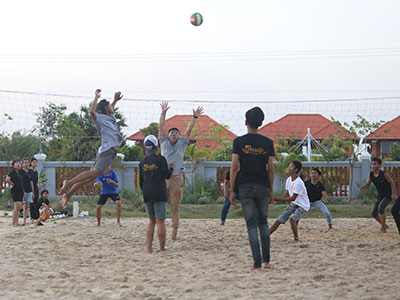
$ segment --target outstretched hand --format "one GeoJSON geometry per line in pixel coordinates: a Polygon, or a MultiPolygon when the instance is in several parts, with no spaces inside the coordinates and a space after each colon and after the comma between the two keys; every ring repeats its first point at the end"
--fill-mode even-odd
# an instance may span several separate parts
{"type": "Polygon", "coordinates": [[[197,117],[198,118],[202,113],[203,115],[204,110],[203,107],[198,107],[195,111],[193,108],[193,116],[197,117]]]}
{"type": "Polygon", "coordinates": [[[100,98],[101,96],[101,89],[96,89],[95,94],[95,96],[96,100],[100,98]]]}
{"type": "Polygon", "coordinates": [[[167,105],[169,104],[168,101],[164,101],[160,104],[162,112],[164,113],[164,112],[166,113],[170,107],[167,105]]]}
{"type": "Polygon", "coordinates": [[[115,93],[114,96],[114,100],[117,101],[121,100],[123,97],[122,93],[119,91],[115,93]]]}

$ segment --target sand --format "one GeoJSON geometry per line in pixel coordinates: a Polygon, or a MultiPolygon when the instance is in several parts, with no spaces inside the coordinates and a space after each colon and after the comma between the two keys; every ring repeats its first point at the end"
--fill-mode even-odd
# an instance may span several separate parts
{"type": "MultiPolygon", "coordinates": [[[[122,219],[123,228],[118,228],[114,219],[105,219],[103,227],[97,227],[94,217],[71,220],[58,220],[41,227],[30,226],[17,228],[9,226],[10,219],[4,216],[0,221],[0,251],[1,255],[0,274],[0,299],[222,299],[400,299],[400,238],[390,217],[388,234],[379,234],[376,222],[371,219],[334,219],[334,231],[327,232],[325,219],[306,219],[301,221],[299,230],[300,242],[293,242],[289,224],[283,225],[271,236],[271,261],[272,269],[259,272],[250,271],[252,263],[244,220],[227,220],[226,227],[221,227],[218,220],[182,220],[179,238],[176,243],[167,238],[167,251],[163,253],[156,251],[151,254],[144,254],[144,241],[147,219],[122,219]]],[[[167,228],[169,235],[171,223],[168,219],[167,228]]],[[[155,239],[154,250],[158,249],[158,243],[155,239]]]]}

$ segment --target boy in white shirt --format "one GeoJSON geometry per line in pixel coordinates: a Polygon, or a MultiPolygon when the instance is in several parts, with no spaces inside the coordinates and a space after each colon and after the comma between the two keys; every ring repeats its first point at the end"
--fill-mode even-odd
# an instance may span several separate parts
{"type": "Polygon", "coordinates": [[[302,165],[300,161],[294,160],[289,166],[287,170],[289,176],[286,181],[286,192],[283,196],[279,197],[273,197],[273,201],[292,201],[282,213],[271,227],[270,230],[271,235],[280,225],[285,223],[289,219],[291,226],[292,231],[294,235],[294,240],[298,242],[298,223],[303,214],[310,209],[310,202],[308,197],[307,190],[304,183],[300,177],[298,177],[298,174],[302,168],[302,165]]]}

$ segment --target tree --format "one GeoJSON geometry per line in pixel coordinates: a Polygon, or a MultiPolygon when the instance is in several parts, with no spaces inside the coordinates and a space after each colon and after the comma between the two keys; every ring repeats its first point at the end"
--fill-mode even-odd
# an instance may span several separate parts
{"type": "Polygon", "coordinates": [[[46,138],[50,138],[54,136],[57,130],[60,118],[65,115],[65,112],[67,108],[65,105],[61,105],[57,106],[56,104],[52,103],[48,103],[47,106],[41,107],[40,110],[41,112],[36,114],[37,118],[36,120],[38,124],[37,128],[38,128],[40,136],[46,138]]]}
{"type": "MultiPolygon", "coordinates": [[[[376,136],[373,132],[382,125],[382,124],[386,122],[382,120],[377,122],[370,122],[365,118],[358,114],[355,121],[354,119],[350,124],[345,122],[343,124],[337,120],[333,118],[331,119],[334,121],[338,128],[341,128],[338,126],[345,126],[351,134],[358,137],[363,141],[365,142],[365,138],[370,134],[372,134],[376,136]]],[[[348,158],[350,166],[350,179],[349,186],[350,184],[349,195],[349,201],[352,197],[352,189],[351,189],[353,182],[354,165],[357,160],[357,156],[360,154],[361,148],[359,147],[355,151],[353,145],[351,149],[351,154],[348,158]]],[[[366,149],[366,147],[363,148],[366,149]]]]}
{"type": "Polygon", "coordinates": [[[125,155],[124,160],[127,161],[140,161],[142,160],[144,156],[142,147],[134,145],[132,146],[124,145],[124,146],[120,148],[120,152],[125,155]]]}
{"type": "Polygon", "coordinates": [[[15,132],[10,136],[4,135],[0,135],[0,160],[5,161],[11,161],[15,159],[21,159],[24,157],[32,158],[35,154],[39,152],[39,138],[31,134],[27,135],[23,135],[19,132],[15,132]]]}
{"type": "Polygon", "coordinates": [[[392,158],[392,160],[396,161],[400,161],[400,147],[399,143],[393,143],[392,148],[391,146],[390,158],[392,158]]]}
{"type": "Polygon", "coordinates": [[[151,134],[158,138],[158,132],[159,128],[158,127],[158,123],[156,122],[151,122],[147,127],[140,129],[140,130],[144,137],[151,134]]]}

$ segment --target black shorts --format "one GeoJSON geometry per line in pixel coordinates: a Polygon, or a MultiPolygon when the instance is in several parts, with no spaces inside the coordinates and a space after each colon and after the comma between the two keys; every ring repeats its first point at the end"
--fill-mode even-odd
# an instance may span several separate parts
{"type": "Polygon", "coordinates": [[[15,202],[22,202],[24,197],[24,194],[14,195],[16,194],[11,193],[11,195],[14,203],[15,202]]]}
{"type": "Polygon", "coordinates": [[[97,204],[100,205],[104,205],[109,197],[110,198],[115,202],[115,201],[119,201],[120,199],[118,192],[117,194],[101,194],[100,196],[97,204]]]}

